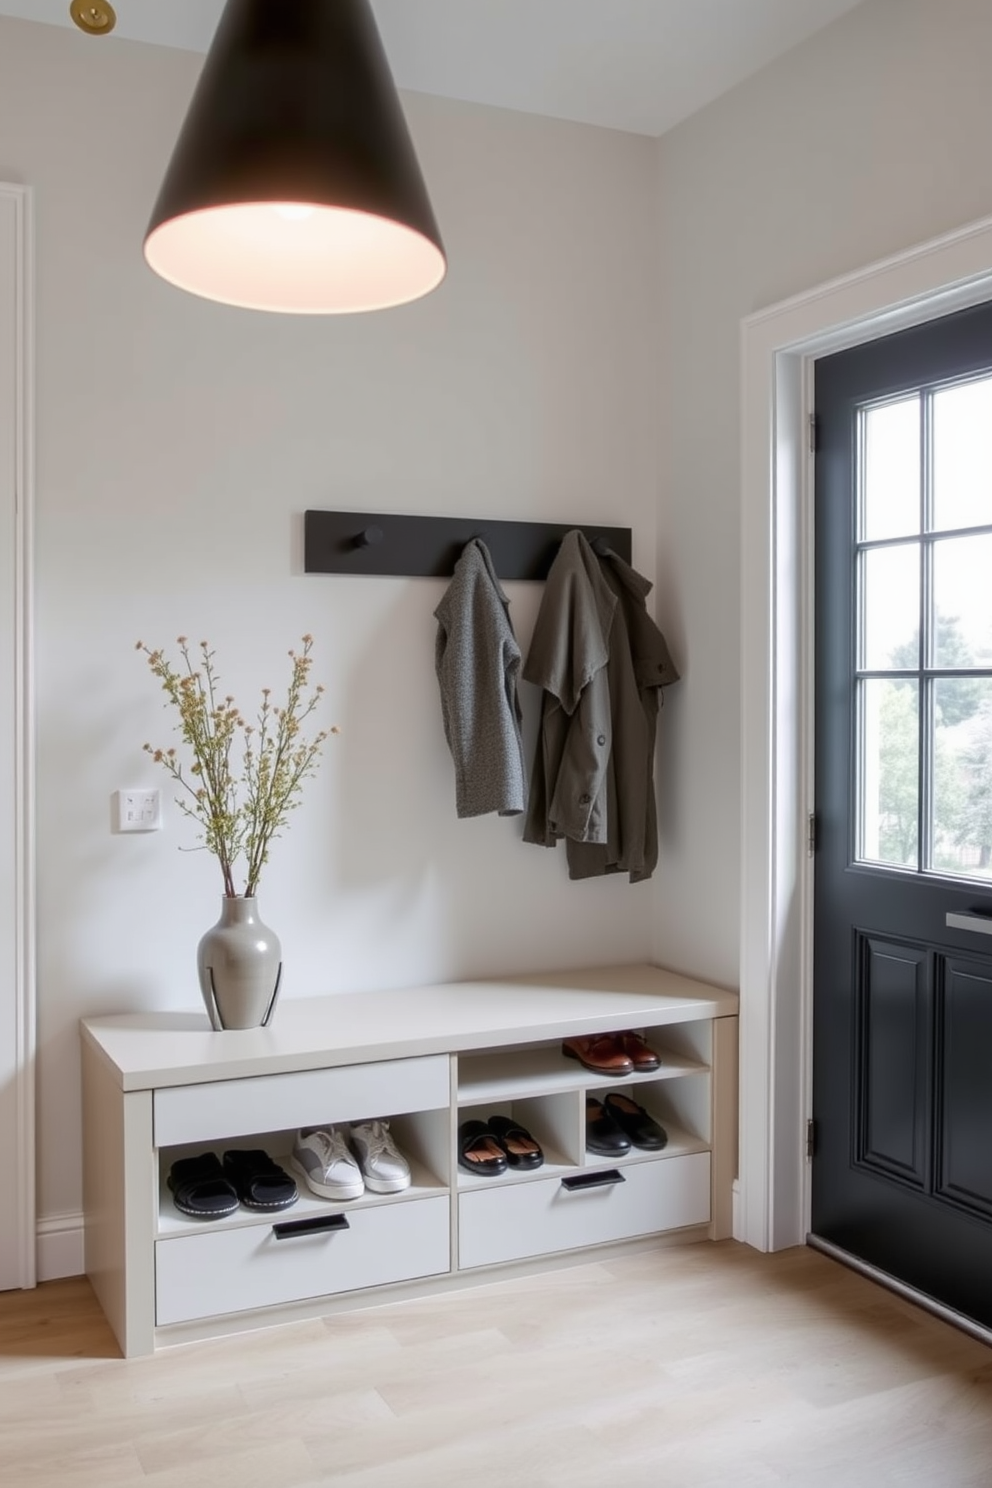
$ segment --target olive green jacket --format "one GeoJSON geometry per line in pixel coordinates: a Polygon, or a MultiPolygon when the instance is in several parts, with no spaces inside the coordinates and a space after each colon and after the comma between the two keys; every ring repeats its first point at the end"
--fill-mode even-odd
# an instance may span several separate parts
{"type": "Polygon", "coordinates": [[[679,679],[664,638],[645,607],[652,585],[614,552],[598,558],[580,531],[568,532],[550,570],[522,676],[542,688],[541,722],[523,840],[548,847],[565,837],[570,878],[576,879],[628,871],[632,882],[649,878],[657,863],[658,849],[654,762],[660,689],[679,679]]]}

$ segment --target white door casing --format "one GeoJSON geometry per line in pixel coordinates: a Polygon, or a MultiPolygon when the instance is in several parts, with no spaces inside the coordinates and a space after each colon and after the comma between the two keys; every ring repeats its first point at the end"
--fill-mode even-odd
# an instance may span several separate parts
{"type": "Polygon", "coordinates": [[[740,977],[741,1137],[736,1237],[763,1251],[804,1243],[809,1220],[809,1172],[805,1157],[805,1125],[811,1107],[812,907],[813,863],[807,852],[807,820],[813,808],[813,703],[812,462],[807,431],[812,404],[812,366],[817,357],[992,298],[992,217],[753,314],[742,323],[742,652],[742,873],[740,977]]]}
{"type": "Polygon", "coordinates": [[[34,1059],[35,1055],[33,799],[33,727],[31,701],[31,628],[32,398],[31,195],[26,187],[0,183],[0,566],[0,873],[0,1167],[7,1184],[7,1201],[0,1206],[0,1289],[34,1286],[36,1276],[34,1059]]]}

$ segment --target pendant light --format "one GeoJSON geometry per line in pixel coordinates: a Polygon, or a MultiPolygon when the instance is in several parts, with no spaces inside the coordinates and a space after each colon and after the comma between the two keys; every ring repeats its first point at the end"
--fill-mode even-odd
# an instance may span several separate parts
{"type": "Polygon", "coordinates": [[[152,215],[144,246],[145,259],[156,273],[185,291],[244,308],[299,314],[346,313],[384,308],[413,300],[436,288],[447,270],[444,249],[369,0],[227,0],[152,215]]]}

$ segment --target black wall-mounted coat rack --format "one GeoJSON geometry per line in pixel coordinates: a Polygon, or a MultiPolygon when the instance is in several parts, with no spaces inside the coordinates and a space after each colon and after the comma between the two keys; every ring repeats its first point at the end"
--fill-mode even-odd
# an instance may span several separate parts
{"type": "Polygon", "coordinates": [[[488,546],[497,574],[504,580],[544,580],[565,534],[578,528],[596,549],[609,548],[630,564],[632,549],[631,528],[527,522],[313,510],[305,512],[304,563],[306,573],[449,577],[466,543],[477,537],[488,546]]]}

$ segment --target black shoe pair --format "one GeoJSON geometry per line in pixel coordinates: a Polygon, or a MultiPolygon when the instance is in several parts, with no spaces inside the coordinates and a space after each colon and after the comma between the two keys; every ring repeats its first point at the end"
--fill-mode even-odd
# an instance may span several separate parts
{"type": "Polygon", "coordinates": [[[544,1161],[544,1154],[539,1144],[523,1126],[508,1117],[496,1115],[485,1121],[470,1119],[459,1126],[458,1163],[465,1170],[485,1176],[499,1176],[509,1167],[519,1170],[530,1170],[540,1167],[544,1161]]]}
{"type": "Polygon", "coordinates": [[[295,1181],[263,1151],[234,1149],[224,1153],[222,1163],[215,1153],[208,1152],[173,1162],[167,1181],[177,1210],[189,1216],[207,1219],[219,1219],[234,1213],[240,1206],[260,1212],[270,1212],[288,1208],[298,1200],[299,1192],[295,1181]]]}
{"type": "Polygon", "coordinates": [[[650,1116],[647,1111],[628,1096],[610,1092],[603,1102],[592,1095],[586,1097],[586,1144],[589,1151],[608,1156],[621,1155],[629,1151],[632,1146],[644,1151],[660,1151],[667,1145],[668,1137],[663,1127],[650,1116]]]}

